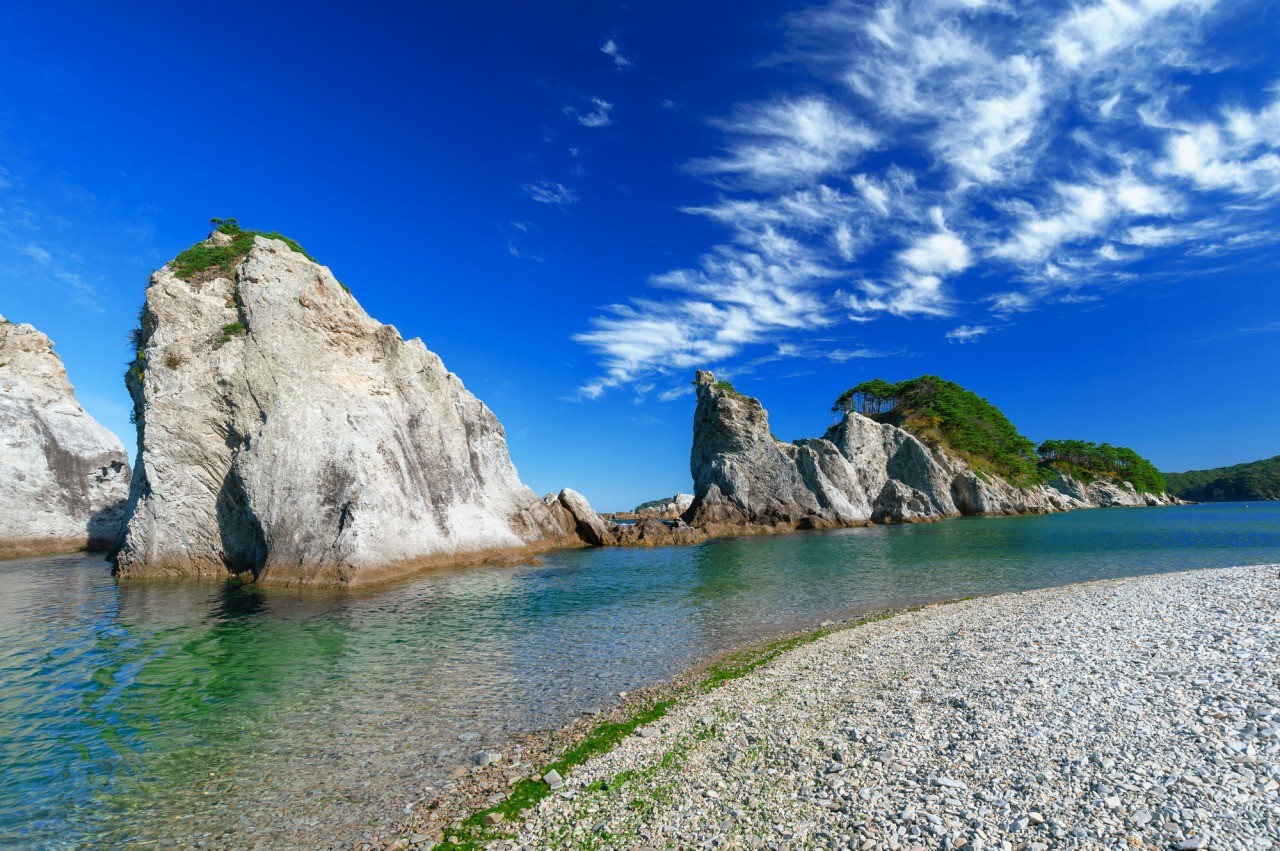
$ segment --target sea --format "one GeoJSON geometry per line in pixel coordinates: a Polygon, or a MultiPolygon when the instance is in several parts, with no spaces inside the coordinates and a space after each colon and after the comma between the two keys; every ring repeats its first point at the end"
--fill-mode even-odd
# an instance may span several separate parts
{"type": "Polygon", "coordinates": [[[433,794],[479,749],[502,750],[520,732],[554,728],[617,701],[619,693],[656,683],[730,648],[861,614],[937,601],[1136,575],[1280,562],[1280,503],[1237,503],[1137,509],[1099,509],[1044,516],[960,518],[940,522],[719,540],[691,547],[554,551],[527,566],[440,571],[360,592],[305,591],[222,582],[169,580],[116,582],[102,556],[78,555],[0,562],[0,848],[347,848],[403,817],[406,807],[433,794]]]}

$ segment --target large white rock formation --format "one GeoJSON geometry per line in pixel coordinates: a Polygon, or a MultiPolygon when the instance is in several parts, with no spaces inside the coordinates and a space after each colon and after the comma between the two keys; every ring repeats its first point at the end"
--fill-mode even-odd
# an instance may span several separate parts
{"type": "Polygon", "coordinates": [[[108,548],[119,533],[129,486],[130,471],[126,451],[117,437],[87,414],[77,401],[63,365],[48,337],[28,324],[12,324],[0,316],[0,558],[32,554],[108,548]]]}
{"type": "MultiPolygon", "coordinates": [[[[137,411],[139,455],[116,572],[122,577],[233,574],[283,584],[350,587],[401,576],[421,568],[584,543],[581,537],[517,478],[499,421],[419,339],[403,340],[395,328],[372,320],[328,270],[279,240],[259,236],[233,272],[209,270],[183,281],[167,266],[151,276],[142,320],[143,366],[128,381],[137,411]]],[[[230,238],[215,232],[207,245],[226,244],[230,238]]]]}

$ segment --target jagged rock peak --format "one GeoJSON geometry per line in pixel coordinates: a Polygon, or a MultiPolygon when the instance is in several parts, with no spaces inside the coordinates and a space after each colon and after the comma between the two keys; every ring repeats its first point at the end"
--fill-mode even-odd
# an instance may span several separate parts
{"type": "Polygon", "coordinates": [[[48,337],[28,324],[14,324],[0,316],[0,483],[0,558],[111,547],[119,533],[130,479],[128,457],[119,439],[90,416],[77,401],[63,365],[48,337]]]}
{"type": "Polygon", "coordinates": [[[788,528],[815,528],[863,524],[870,520],[872,510],[857,485],[853,469],[829,440],[783,442],[772,436],[766,411],[758,400],[741,394],[728,381],[717,381],[711,371],[696,372],[697,406],[695,412],[690,467],[695,486],[694,501],[688,513],[692,523],[716,535],[743,527],[745,531],[764,531],[788,528]]]}
{"type": "Polygon", "coordinates": [[[329,271],[284,237],[246,232],[224,223],[210,239],[151,276],[139,333],[140,356],[127,381],[137,412],[139,453],[126,530],[116,558],[121,577],[234,574],[277,583],[350,587],[400,576],[422,568],[583,542],[517,478],[499,421],[419,339],[403,340],[394,327],[374,321],[329,271]]]}

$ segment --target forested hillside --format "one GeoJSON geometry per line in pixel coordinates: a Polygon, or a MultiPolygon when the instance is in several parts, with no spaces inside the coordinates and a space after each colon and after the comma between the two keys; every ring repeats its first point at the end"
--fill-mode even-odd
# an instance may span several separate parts
{"type": "Polygon", "coordinates": [[[1280,500],[1280,455],[1267,459],[1221,468],[1164,474],[1169,492],[1181,498],[1196,501],[1239,501],[1280,500]]]}
{"type": "Polygon", "coordinates": [[[993,473],[1023,486],[1049,481],[1057,469],[1087,482],[1103,477],[1131,482],[1139,492],[1160,493],[1166,489],[1163,477],[1149,461],[1130,448],[1072,440],[1050,440],[1039,446],[1021,434],[1001,410],[986,399],[953,382],[929,375],[893,384],[881,379],[864,382],[845,391],[834,403],[833,412],[854,412],[902,427],[928,443],[941,446],[966,460],[975,470],[993,473]]]}

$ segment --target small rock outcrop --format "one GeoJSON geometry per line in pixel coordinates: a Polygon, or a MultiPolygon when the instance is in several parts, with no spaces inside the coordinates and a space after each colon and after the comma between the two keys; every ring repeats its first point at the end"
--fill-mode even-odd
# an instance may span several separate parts
{"type": "Polygon", "coordinates": [[[594,511],[584,496],[571,489],[565,488],[558,494],[549,494],[543,498],[543,502],[553,514],[561,528],[572,533],[590,546],[608,546],[616,543],[612,525],[594,511]]]}
{"type": "Polygon", "coordinates": [[[1036,514],[1099,506],[1169,505],[1178,502],[1166,495],[1137,493],[1131,484],[1101,479],[1085,484],[1059,472],[1049,484],[1023,487],[973,469],[962,459],[927,445],[904,429],[849,412],[821,438],[782,442],[771,435],[766,411],[758,400],[744,395],[709,372],[699,371],[696,377],[697,402],[691,463],[696,498],[684,517],[693,527],[713,535],[745,534],[890,523],[925,522],[960,515],[1036,514]]]}
{"type": "Polygon", "coordinates": [[[566,488],[558,494],[549,494],[542,499],[564,528],[571,531],[582,541],[591,546],[647,547],[696,544],[706,540],[708,536],[704,530],[694,528],[679,518],[643,517],[633,523],[616,521],[613,516],[605,517],[597,514],[581,494],[566,488]]]}
{"type": "Polygon", "coordinates": [[[0,558],[111,547],[119,533],[129,489],[130,471],[127,454],[119,439],[85,412],[77,401],[63,365],[48,337],[28,324],[12,324],[0,316],[0,483],[0,558]]]}
{"type": "Polygon", "coordinates": [[[125,531],[115,557],[119,577],[236,575],[279,584],[351,587],[386,580],[428,567],[600,542],[581,502],[550,508],[517,478],[500,422],[419,339],[403,340],[394,327],[374,321],[328,270],[304,255],[295,243],[225,226],[206,241],[151,276],[139,336],[139,355],[127,383],[135,404],[139,451],[125,531]],[[203,257],[222,258],[238,246],[244,253],[205,268],[194,265],[203,257]]]}
{"type": "Polygon", "coordinates": [[[633,512],[636,518],[667,519],[674,519],[682,517],[692,504],[694,498],[692,494],[676,493],[674,496],[650,501],[638,505],[633,512]]]}

